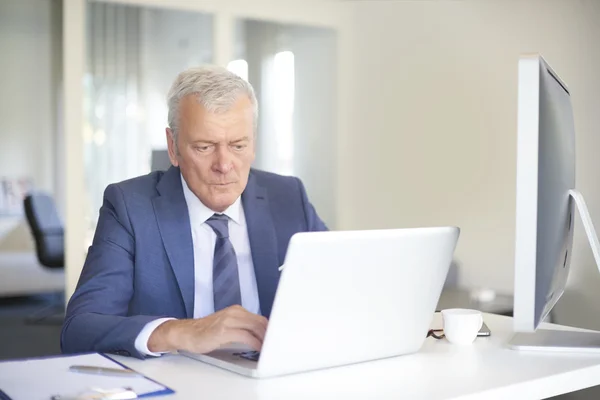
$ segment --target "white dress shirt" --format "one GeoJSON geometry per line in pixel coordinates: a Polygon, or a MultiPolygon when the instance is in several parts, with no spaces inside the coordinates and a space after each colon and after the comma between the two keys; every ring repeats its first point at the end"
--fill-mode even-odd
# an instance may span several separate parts
{"type": "MultiPolygon", "coordinates": [[[[192,192],[183,178],[181,177],[184,195],[189,213],[193,243],[195,289],[193,318],[200,318],[206,317],[214,312],[213,285],[213,261],[216,236],[213,230],[206,222],[215,212],[206,207],[192,192]]],[[[232,205],[223,212],[230,219],[228,224],[230,240],[236,253],[238,268],[242,305],[247,310],[253,313],[260,314],[260,309],[257,286],[244,211],[240,197],[232,205]]],[[[161,353],[154,353],[149,351],[147,346],[149,338],[154,330],[162,323],[173,318],[160,318],[149,323],[145,326],[135,340],[135,347],[141,354],[159,356],[161,353]]]]}

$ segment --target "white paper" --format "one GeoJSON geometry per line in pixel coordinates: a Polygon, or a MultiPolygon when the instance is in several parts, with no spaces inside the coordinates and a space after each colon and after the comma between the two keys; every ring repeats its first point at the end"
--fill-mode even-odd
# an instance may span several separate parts
{"type": "Polygon", "coordinates": [[[0,389],[13,400],[48,400],[55,395],[75,395],[96,388],[107,390],[117,388],[130,387],[138,396],[163,390],[166,388],[142,376],[127,377],[96,375],[68,371],[71,365],[84,365],[124,369],[121,365],[99,354],[86,354],[84,355],[66,356],[47,358],[0,362],[0,389]]]}

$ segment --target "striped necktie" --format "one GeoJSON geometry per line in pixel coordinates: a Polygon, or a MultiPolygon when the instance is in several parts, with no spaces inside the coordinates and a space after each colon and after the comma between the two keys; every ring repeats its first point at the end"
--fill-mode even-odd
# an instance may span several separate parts
{"type": "Polygon", "coordinates": [[[241,295],[238,270],[237,259],[235,251],[229,237],[228,222],[229,220],[227,216],[222,214],[215,214],[205,222],[213,229],[217,237],[215,245],[213,263],[213,284],[214,312],[233,305],[241,305],[241,295]]]}

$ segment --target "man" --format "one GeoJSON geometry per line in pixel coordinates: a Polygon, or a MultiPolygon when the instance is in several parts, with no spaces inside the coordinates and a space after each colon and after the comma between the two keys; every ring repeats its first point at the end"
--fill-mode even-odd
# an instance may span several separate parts
{"type": "Polygon", "coordinates": [[[110,185],[106,188],[93,243],[89,250],[76,290],[69,302],[61,337],[62,352],[106,352],[143,358],[177,350],[205,353],[229,343],[242,343],[260,351],[279,278],[279,266],[283,263],[289,240],[296,232],[327,230],[310,203],[300,180],[251,169],[255,154],[255,137],[258,109],[253,89],[247,82],[223,68],[207,67],[187,70],[177,77],[168,95],[169,114],[166,134],[170,159],[173,165],[170,169],[110,185]]]}

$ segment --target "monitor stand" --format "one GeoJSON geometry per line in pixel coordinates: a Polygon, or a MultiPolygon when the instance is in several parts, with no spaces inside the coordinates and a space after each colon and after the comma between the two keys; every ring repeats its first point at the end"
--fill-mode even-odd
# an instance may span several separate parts
{"type": "Polygon", "coordinates": [[[552,330],[554,329],[538,329],[534,332],[519,332],[514,334],[508,343],[508,347],[514,350],[527,351],[560,352],[573,352],[600,353],[600,332],[592,331],[552,330]]]}
{"type": "MultiPolygon", "coordinates": [[[[524,350],[543,351],[600,353],[600,332],[592,331],[579,331],[544,329],[538,329],[534,332],[521,332],[515,333],[508,343],[509,347],[516,350],[524,350]]],[[[575,202],[587,236],[597,265],[600,271],[600,244],[592,221],[582,194],[576,190],[570,190],[569,194],[575,202]]]]}

